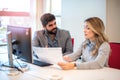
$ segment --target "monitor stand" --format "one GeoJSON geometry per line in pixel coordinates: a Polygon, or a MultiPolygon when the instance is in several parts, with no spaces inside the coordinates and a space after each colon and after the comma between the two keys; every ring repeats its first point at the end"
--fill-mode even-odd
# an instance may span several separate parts
{"type": "Polygon", "coordinates": [[[13,57],[13,45],[16,41],[17,40],[13,41],[12,40],[12,34],[9,30],[6,35],[7,39],[8,55],[8,64],[4,64],[3,66],[11,68],[11,69],[8,70],[8,76],[9,74],[12,75],[17,75],[19,71],[23,72],[29,69],[27,65],[28,64],[26,64],[22,62],[23,63],[19,62],[18,61],[16,58],[14,62],[13,57]],[[16,64],[15,62],[16,60],[16,64]]]}
{"type": "Polygon", "coordinates": [[[14,63],[12,66],[8,64],[3,64],[2,66],[6,67],[7,71],[7,74],[10,76],[15,76],[19,74],[21,72],[22,73],[29,70],[29,67],[26,63],[22,62],[16,62],[18,63],[14,63]]]}
{"type": "Polygon", "coordinates": [[[13,68],[9,68],[11,69],[8,69],[7,74],[10,76],[15,76],[20,74],[20,73],[17,69],[13,68]]]}
{"type": "Polygon", "coordinates": [[[20,62],[15,64],[20,64],[15,66],[18,67],[21,71],[22,72],[28,71],[29,69],[29,67],[27,63],[19,61],[20,62]]]}
{"type": "Polygon", "coordinates": [[[9,75],[14,76],[19,74],[18,68],[14,65],[13,58],[12,53],[13,55],[12,42],[12,34],[9,30],[6,35],[7,39],[7,43],[8,51],[8,62],[10,63],[1,65],[8,68],[7,73],[9,75]]]}

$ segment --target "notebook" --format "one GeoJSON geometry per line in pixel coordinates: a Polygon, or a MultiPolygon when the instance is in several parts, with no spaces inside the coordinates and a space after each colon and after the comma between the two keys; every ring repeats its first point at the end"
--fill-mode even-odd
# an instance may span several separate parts
{"type": "Polygon", "coordinates": [[[62,51],[61,47],[57,47],[56,49],[56,47],[46,48],[37,47],[33,47],[33,51],[34,51],[38,58],[38,60],[52,64],[57,64],[59,62],[63,62],[64,60],[63,61],[62,51]]]}

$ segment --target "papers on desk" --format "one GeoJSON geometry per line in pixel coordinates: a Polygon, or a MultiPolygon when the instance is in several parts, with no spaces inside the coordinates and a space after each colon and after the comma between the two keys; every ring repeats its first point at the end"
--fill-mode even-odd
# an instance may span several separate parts
{"type": "Polygon", "coordinates": [[[33,50],[38,57],[40,61],[42,61],[53,64],[57,64],[57,63],[62,61],[63,62],[64,61],[62,57],[63,57],[62,54],[62,50],[59,46],[59,48],[45,48],[37,47],[33,47],[33,50]]]}

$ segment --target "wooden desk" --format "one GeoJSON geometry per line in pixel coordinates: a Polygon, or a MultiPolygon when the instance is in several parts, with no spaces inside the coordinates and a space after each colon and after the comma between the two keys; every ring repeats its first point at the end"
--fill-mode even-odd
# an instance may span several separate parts
{"type": "MultiPolygon", "coordinates": [[[[0,71],[0,80],[48,80],[48,78],[52,75],[58,75],[62,76],[63,80],[120,80],[120,71],[119,69],[109,68],[106,67],[102,69],[88,70],[61,70],[61,68],[54,66],[45,67],[41,67],[31,64],[27,64],[30,66],[30,70],[27,71],[16,76],[8,76],[4,71],[0,71]]],[[[5,57],[2,57],[1,55],[5,55],[4,54],[0,54],[0,56],[0,57],[3,61],[5,57]]]]}
{"type": "Polygon", "coordinates": [[[30,70],[27,71],[16,76],[8,76],[5,72],[1,71],[0,72],[0,80],[27,80],[25,79],[32,80],[48,80],[48,78],[52,75],[58,75],[62,76],[63,80],[119,80],[120,78],[120,70],[111,68],[108,68],[106,67],[102,69],[90,70],[62,70],[59,68],[53,66],[47,67],[41,67],[30,64],[29,64],[30,66],[30,70]]]}
{"type": "Polygon", "coordinates": [[[117,69],[109,68],[106,67],[102,69],[90,70],[61,70],[60,68],[52,67],[53,66],[49,67],[41,67],[33,66],[35,67],[31,67],[31,70],[27,73],[32,75],[35,76],[40,77],[46,79],[51,75],[59,75],[63,77],[63,80],[120,80],[120,70],[117,69]]]}

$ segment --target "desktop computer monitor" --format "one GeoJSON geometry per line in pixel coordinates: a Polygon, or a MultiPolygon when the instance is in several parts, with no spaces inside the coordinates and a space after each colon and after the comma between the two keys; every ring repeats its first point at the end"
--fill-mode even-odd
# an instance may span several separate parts
{"type": "MultiPolygon", "coordinates": [[[[31,28],[29,27],[13,26],[9,25],[7,27],[7,31],[11,33],[7,34],[8,38],[7,36],[8,40],[8,45],[9,43],[8,47],[8,51],[12,53],[9,53],[10,54],[12,54],[13,52],[13,54],[17,56],[17,58],[18,58],[26,62],[32,63],[33,62],[32,55],[32,47],[31,40],[32,42],[31,37],[31,28]],[[12,39],[9,39],[10,38],[12,39]],[[9,44],[10,43],[12,44],[9,44]],[[10,49],[11,48],[13,49],[10,49]]],[[[10,55],[9,55],[9,60],[13,59],[11,57],[10,59],[10,55]]],[[[9,63],[10,65],[10,60],[9,63]]]]}
{"type": "Polygon", "coordinates": [[[37,57],[39,59],[35,53],[33,53],[32,49],[32,45],[31,32],[31,28],[26,27],[14,26],[8,25],[7,27],[8,35],[7,33],[8,47],[8,52],[9,64],[10,66],[14,66],[12,55],[13,54],[15,55],[20,59],[26,62],[36,64],[34,65],[43,66],[48,66],[53,64],[51,64],[43,61],[39,61],[35,59],[33,59],[33,56],[37,57]]]}

